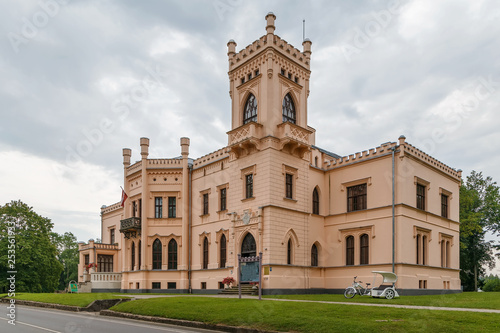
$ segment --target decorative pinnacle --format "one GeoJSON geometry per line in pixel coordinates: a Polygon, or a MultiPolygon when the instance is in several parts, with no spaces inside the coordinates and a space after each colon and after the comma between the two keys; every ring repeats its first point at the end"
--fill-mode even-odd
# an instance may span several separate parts
{"type": "Polygon", "coordinates": [[[265,18],[267,22],[267,24],[266,28],[267,34],[274,34],[275,28],[275,23],[276,17],[273,12],[269,12],[266,16],[265,18]]]}
{"type": "Polygon", "coordinates": [[[227,44],[228,50],[227,56],[228,55],[230,57],[234,56],[236,53],[236,47],[237,43],[232,39],[231,38],[227,44]]]}

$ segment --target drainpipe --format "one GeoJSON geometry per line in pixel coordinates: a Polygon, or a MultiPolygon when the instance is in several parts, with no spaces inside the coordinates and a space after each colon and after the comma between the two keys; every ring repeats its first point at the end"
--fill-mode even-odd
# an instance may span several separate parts
{"type": "Polygon", "coordinates": [[[191,274],[192,249],[191,247],[192,245],[192,190],[192,166],[188,166],[189,174],[189,182],[188,180],[189,188],[188,192],[189,198],[189,204],[188,225],[189,223],[188,230],[188,291],[190,295],[192,293],[191,274]]]}
{"type": "MultiPolygon", "coordinates": [[[[190,232],[189,219],[189,209],[190,211],[189,202],[189,160],[188,162],[190,139],[186,137],[182,137],[180,140],[182,160],[182,201],[183,205],[182,222],[182,240],[183,244],[182,251],[182,270],[181,277],[185,283],[186,276],[188,280],[188,290],[189,288],[189,258],[190,250],[189,236],[190,232]],[[185,246],[187,242],[187,249],[185,246]],[[187,276],[186,275],[187,270],[187,276]]],[[[185,288],[185,285],[182,286],[185,288]]]]}
{"type": "Polygon", "coordinates": [[[395,154],[396,146],[395,146],[391,148],[392,162],[392,272],[395,273],[395,154]]]}

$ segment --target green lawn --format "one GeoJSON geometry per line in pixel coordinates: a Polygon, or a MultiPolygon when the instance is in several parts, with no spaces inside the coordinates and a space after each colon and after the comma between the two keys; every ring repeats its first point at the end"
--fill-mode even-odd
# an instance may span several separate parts
{"type": "Polygon", "coordinates": [[[65,293],[67,294],[44,293],[17,293],[15,299],[20,300],[27,300],[41,302],[75,306],[84,307],[88,306],[90,304],[95,300],[102,299],[109,299],[126,298],[124,297],[119,297],[115,294],[109,293],[87,293],[73,294],[65,293]]]}
{"type": "Polygon", "coordinates": [[[230,299],[191,297],[172,297],[139,300],[123,303],[111,308],[111,310],[137,314],[198,321],[215,324],[222,323],[233,326],[250,327],[266,330],[301,332],[372,332],[377,331],[400,332],[478,332],[500,332],[500,314],[475,313],[467,312],[420,310],[399,309],[395,308],[359,307],[332,304],[293,302],[261,301],[250,299],[230,299]]]}
{"type": "Polygon", "coordinates": [[[387,300],[383,298],[374,298],[366,296],[361,297],[357,295],[351,299],[345,299],[343,295],[282,295],[264,296],[267,298],[290,299],[340,302],[359,303],[392,304],[423,306],[466,308],[500,309],[500,292],[485,292],[481,293],[473,292],[463,292],[465,293],[441,295],[409,296],[403,296],[391,300],[387,300]]]}

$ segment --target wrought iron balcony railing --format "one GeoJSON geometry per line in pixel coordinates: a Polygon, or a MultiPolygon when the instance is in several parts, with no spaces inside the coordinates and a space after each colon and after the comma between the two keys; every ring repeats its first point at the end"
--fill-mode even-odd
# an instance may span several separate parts
{"type": "Polygon", "coordinates": [[[141,218],[137,217],[131,217],[120,221],[120,232],[124,233],[125,238],[130,239],[128,238],[134,237],[134,238],[140,235],[141,231],[141,218]]]}

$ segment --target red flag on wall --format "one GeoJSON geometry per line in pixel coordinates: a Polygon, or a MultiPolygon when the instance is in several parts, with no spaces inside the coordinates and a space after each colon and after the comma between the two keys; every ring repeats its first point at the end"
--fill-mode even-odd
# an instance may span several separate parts
{"type": "Polygon", "coordinates": [[[124,190],[123,189],[122,187],[121,205],[123,208],[125,203],[125,202],[128,197],[124,190]]]}

